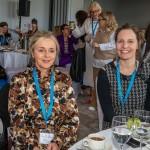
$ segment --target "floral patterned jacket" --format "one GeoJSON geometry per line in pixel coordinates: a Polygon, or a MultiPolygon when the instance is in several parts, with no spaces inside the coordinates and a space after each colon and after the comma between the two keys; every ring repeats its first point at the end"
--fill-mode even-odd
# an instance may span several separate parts
{"type": "MultiPolygon", "coordinates": [[[[73,93],[72,82],[70,77],[56,70],[53,71],[55,75],[54,86],[54,103],[52,113],[48,121],[47,127],[46,127],[41,108],[33,77],[32,72],[32,66],[23,72],[18,74],[13,77],[10,84],[9,99],[9,111],[11,120],[10,133],[12,142],[12,146],[13,146],[15,150],[32,150],[36,145],[42,150],[46,150],[46,145],[39,144],[39,129],[46,129],[50,132],[54,134],[54,138],[52,142],[56,142],[61,150],[65,150],[69,148],[76,141],[77,135],[77,130],[79,125],[78,110],[74,94],[73,93]]],[[[50,83],[52,72],[52,68],[50,69],[48,77],[40,78],[40,72],[36,67],[36,72],[38,76],[38,80],[43,98],[46,110],[49,108],[50,102],[50,83]]]]}

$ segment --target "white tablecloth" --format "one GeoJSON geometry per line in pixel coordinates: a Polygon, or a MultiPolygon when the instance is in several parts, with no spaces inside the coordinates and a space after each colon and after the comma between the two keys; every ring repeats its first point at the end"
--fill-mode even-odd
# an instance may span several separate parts
{"type": "Polygon", "coordinates": [[[19,52],[1,52],[0,55],[0,64],[4,69],[9,68],[25,68],[27,65],[29,61],[30,57],[30,55],[28,54],[23,54],[19,52]]]}
{"type": "MultiPolygon", "coordinates": [[[[108,130],[105,130],[98,132],[99,134],[104,136],[105,137],[107,142],[105,143],[110,143],[112,146],[112,150],[119,150],[119,145],[114,139],[112,136],[112,132],[111,129],[106,129],[108,130]]],[[[81,140],[75,144],[70,148],[68,149],[71,150],[76,150],[82,147],[79,146],[82,146],[82,140],[81,140]]],[[[139,148],[132,148],[129,146],[125,144],[124,146],[124,150],[139,150],[139,148]]],[[[142,150],[148,150],[148,148],[147,147],[143,147],[142,150]]]]}

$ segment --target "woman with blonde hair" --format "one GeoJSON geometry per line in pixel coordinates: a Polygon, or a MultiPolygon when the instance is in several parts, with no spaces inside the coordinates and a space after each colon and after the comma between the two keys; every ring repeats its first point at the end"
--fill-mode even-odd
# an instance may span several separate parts
{"type": "Polygon", "coordinates": [[[117,55],[114,37],[116,28],[118,27],[118,25],[116,21],[115,17],[112,12],[102,12],[99,17],[99,29],[97,32],[93,42],[92,43],[93,48],[95,52],[94,53],[93,58],[94,56],[93,63],[93,70],[94,88],[92,98],[92,106],[96,107],[96,95],[95,86],[96,78],[100,69],[101,68],[105,65],[112,61],[116,56],[117,55]]]}
{"type": "Polygon", "coordinates": [[[59,47],[58,42],[54,35],[50,32],[46,31],[37,31],[30,39],[30,43],[29,45],[31,54],[34,59],[32,63],[25,71],[18,74],[13,77],[10,83],[9,100],[8,99],[9,105],[8,104],[11,121],[10,130],[12,145],[15,150],[27,149],[38,150],[64,150],[69,149],[70,146],[75,143],[77,136],[77,130],[79,125],[78,110],[75,97],[72,86],[72,82],[70,76],[64,74],[55,69],[54,66],[55,59],[59,52],[59,47]]]}
{"type": "Polygon", "coordinates": [[[95,2],[91,2],[88,9],[89,18],[86,19],[81,27],[76,26],[76,27],[72,32],[73,35],[78,38],[85,34],[86,34],[85,39],[86,43],[85,48],[85,55],[86,71],[84,72],[83,79],[83,85],[89,86],[92,89],[94,85],[93,82],[93,76],[91,75],[93,72],[93,64],[92,66],[93,60],[93,51],[91,46],[90,43],[94,38],[97,31],[99,27],[98,21],[100,13],[101,13],[102,9],[99,3],[95,2]]]}

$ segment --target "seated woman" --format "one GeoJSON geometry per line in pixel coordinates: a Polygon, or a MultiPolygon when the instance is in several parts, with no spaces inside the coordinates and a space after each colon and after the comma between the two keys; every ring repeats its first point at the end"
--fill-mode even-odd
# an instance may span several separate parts
{"type": "MultiPolygon", "coordinates": [[[[112,62],[108,64],[101,69],[100,70],[98,75],[97,88],[98,95],[104,116],[103,123],[103,129],[109,128],[111,124],[112,120],[112,118],[116,115],[125,115],[129,117],[133,117],[134,111],[139,110],[145,109],[144,107],[146,99],[147,87],[147,81],[149,80],[150,76],[150,61],[146,62],[139,62],[137,56],[135,55],[141,51],[140,49],[141,41],[139,30],[134,26],[127,24],[125,24],[117,29],[116,32],[115,37],[116,47],[118,54],[118,58],[112,62]]],[[[149,101],[147,101],[148,105],[150,106],[150,101],[149,101]]],[[[150,99],[150,97],[147,97],[148,100],[150,99]]]]}
{"type": "Polygon", "coordinates": [[[5,22],[1,22],[0,25],[1,29],[0,30],[0,41],[2,46],[7,45],[8,45],[11,37],[11,35],[12,34],[8,33],[8,24],[5,22]]]}
{"type": "Polygon", "coordinates": [[[54,68],[54,62],[58,54],[59,48],[58,42],[54,35],[50,32],[46,31],[37,31],[30,39],[29,45],[31,54],[34,59],[31,65],[29,65],[25,71],[14,76],[13,77],[10,83],[9,100],[8,108],[11,120],[10,132],[11,136],[10,136],[14,149],[25,150],[25,149],[40,150],[46,149],[53,150],[53,149],[57,150],[61,149],[66,150],[76,141],[77,135],[77,130],[79,125],[78,110],[75,97],[73,93],[72,83],[70,77],[60,72],[54,68]]]}
{"type": "Polygon", "coordinates": [[[73,45],[73,44],[77,44],[78,42],[78,41],[71,33],[69,26],[67,24],[63,24],[62,26],[61,24],[61,28],[60,26],[62,34],[58,36],[57,37],[58,43],[59,41],[60,49],[59,64],[59,66],[65,67],[67,64],[71,64],[72,60],[72,57],[75,51],[73,45]]]}

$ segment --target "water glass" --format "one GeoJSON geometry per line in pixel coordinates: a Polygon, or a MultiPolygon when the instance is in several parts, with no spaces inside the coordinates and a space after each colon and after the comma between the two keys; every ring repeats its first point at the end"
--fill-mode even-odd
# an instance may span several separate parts
{"type": "Polygon", "coordinates": [[[150,111],[140,110],[138,110],[134,112],[134,121],[136,132],[140,137],[140,150],[142,150],[142,146],[143,140],[149,133],[150,129],[150,111]]]}
{"type": "Polygon", "coordinates": [[[127,143],[131,136],[132,132],[132,128],[129,127],[128,122],[128,117],[124,116],[114,116],[112,122],[112,131],[114,139],[117,141],[120,147],[120,150],[123,150],[123,146],[126,142],[127,143]]]}

